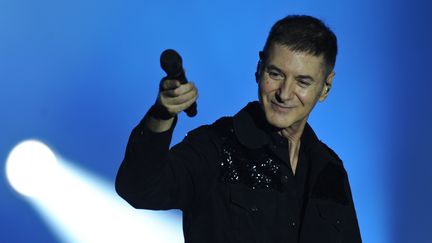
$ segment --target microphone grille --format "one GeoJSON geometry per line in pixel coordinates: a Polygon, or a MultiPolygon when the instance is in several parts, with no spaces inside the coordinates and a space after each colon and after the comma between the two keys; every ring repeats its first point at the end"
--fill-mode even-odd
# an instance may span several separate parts
{"type": "Polygon", "coordinates": [[[172,49],[168,49],[164,51],[163,51],[160,58],[160,63],[163,70],[169,75],[174,75],[180,73],[182,69],[182,60],[181,56],[174,50],[172,49]]]}

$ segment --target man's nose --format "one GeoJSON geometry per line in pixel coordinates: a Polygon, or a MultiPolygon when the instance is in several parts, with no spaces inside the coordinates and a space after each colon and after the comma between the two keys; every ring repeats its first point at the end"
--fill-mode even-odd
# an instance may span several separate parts
{"type": "Polygon", "coordinates": [[[290,99],[292,97],[293,89],[293,82],[289,80],[284,80],[281,84],[277,92],[276,91],[277,97],[279,102],[283,102],[290,99]]]}

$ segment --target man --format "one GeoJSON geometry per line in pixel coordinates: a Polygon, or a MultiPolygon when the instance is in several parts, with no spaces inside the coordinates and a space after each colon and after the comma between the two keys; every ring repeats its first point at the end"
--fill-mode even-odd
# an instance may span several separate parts
{"type": "Polygon", "coordinates": [[[336,38],[332,31],[319,20],[309,16],[287,16],[273,26],[260,57],[256,74],[256,80],[258,84],[259,102],[251,102],[233,117],[224,117],[212,124],[200,127],[190,132],[182,142],[169,149],[172,133],[177,121],[177,114],[190,106],[197,98],[197,90],[193,83],[181,84],[176,80],[162,80],[158,100],[131,134],[123,161],[117,176],[116,191],[134,207],[149,209],[170,209],[177,208],[183,210],[183,224],[185,243],[230,242],[256,242],[271,243],[312,242],[316,243],[333,242],[357,243],[361,239],[347,175],[342,162],[335,153],[319,140],[307,122],[308,116],[317,102],[325,100],[332,86],[337,48],[336,38]]]}

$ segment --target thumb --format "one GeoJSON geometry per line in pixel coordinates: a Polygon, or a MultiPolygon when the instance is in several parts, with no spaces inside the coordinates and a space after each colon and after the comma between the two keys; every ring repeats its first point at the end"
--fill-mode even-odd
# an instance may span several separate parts
{"type": "Polygon", "coordinates": [[[180,82],[177,80],[163,79],[161,80],[160,89],[163,90],[167,90],[174,89],[180,86],[180,82]]]}

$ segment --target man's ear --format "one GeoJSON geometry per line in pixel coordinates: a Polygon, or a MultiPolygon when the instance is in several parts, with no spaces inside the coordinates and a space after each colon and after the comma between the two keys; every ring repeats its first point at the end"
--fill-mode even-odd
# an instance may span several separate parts
{"type": "Polygon", "coordinates": [[[333,81],[335,74],[335,72],[333,71],[328,75],[327,76],[324,85],[323,90],[322,88],[321,94],[319,98],[319,101],[322,102],[326,99],[331,89],[333,81]]]}

